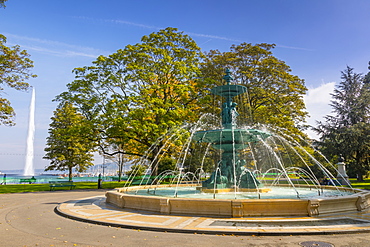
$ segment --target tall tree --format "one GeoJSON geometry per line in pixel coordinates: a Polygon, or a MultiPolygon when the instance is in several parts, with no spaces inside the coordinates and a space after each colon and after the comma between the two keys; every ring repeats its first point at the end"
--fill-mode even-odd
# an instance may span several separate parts
{"type": "Polygon", "coordinates": [[[29,71],[33,66],[33,62],[29,58],[29,54],[25,50],[21,50],[20,46],[16,45],[11,47],[5,45],[6,41],[6,37],[0,34],[0,125],[6,125],[11,126],[15,124],[14,120],[15,114],[14,110],[11,106],[11,102],[7,99],[2,97],[3,93],[3,89],[2,85],[5,85],[11,88],[21,91],[26,91],[29,89],[30,85],[24,81],[32,77],[37,77],[29,71]]]}
{"type": "Polygon", "coordinates": [[[94,143],[87,138],[87,137],[91,135],[91,129],[84,116],[78,113],[76,108],[71,103],[63,102],[55,112],[54,110],[54,115],[51,119],[52,121],[49,130],[49,136],[47,140],[44,159],[50,160],[50,165],[46,167],[45,171],[52,170],[56,170],[63,171],[68,170],[70,182],[72,179],[72,172],[74,168],[79,172],[83,172],[87,170],[88,167],[93,165],[92,161],[93,159],[94,143]]]}
{"type": "MultiPolygon", "coordinates": [[[[200,49],[191,38],[174,28],[166,28],[142,38],[142,42],[134,45],[129,45],[113,54],[107,57],[101,56],[94,62],[92,66],[74,69],[77,79],[68,84],[68,91],[58,96],[56,100],[67,100],[73,102],[78,108],[94,125],[97,130],[96,138],[102,148],[109,144],[119,145],[122,150],[116,151],[136,157],[144,156],[153,161],[160,150],[161,143],[156,143],[157,139],[167,133],[172,127],[195,121],[201,112],[203,88],[202,81],[198,80],[200,71],[198,65],[202,56],[200,49]],[[151,146],[153,152],[145,153],[151,146]]],[[[172,152],[175,152],[176,145],[172,145],[172,152]]],[[[155,166],[153,166],[154,173],[156,175],[155,166]]],[[[166,141],[162,138],[162,143],[166,141]]],[[[170,153],[170,149],[165,150],[170,153]]]]}
{"type": "Polygon", "coordinates": [[[342,80],[332,95],[333,99],[331,105],[333,108],[333,115],[327,115],[324,122],[317,122],[318,126],[314,129],[320,136],[320,140],[319,144],[323,152],[330,157],[337,157],[341,155],[345,158],[349,166],[348,169],[350,174],[357,174],[357,179],[362,180],[365,172],[369,170],[370,160],[370,82],[360,74],[354,72],[354,69],[347,66],[346,70],[341,72],[341,78],[342,80]]]}
{"type": "Polygon", "coordinates": [[[222,82],[223,70],[229,68],[234,78],[234,82],[247,87],[247,94],[241,96],[238,100],[240,112],[240,119],[250,125],[256,123],[272,125],[287,129],[295,134],[303,135],[302,131],[304,126],[302,125],[307,115],[304,102],[303,97],[307,90],[302,79],[296,76],[291,74],[291,69],[286,63],[273,56],[272,50],[276,45],[263,43],[254,45],[249,43],[241,43],[243,44],[231,46],[230,52],[221,52],[217,50],[213,50],[207,53],[205,62],[202,67],[203,77],[212,79],[214,85],[218,85],[222,82]]]}

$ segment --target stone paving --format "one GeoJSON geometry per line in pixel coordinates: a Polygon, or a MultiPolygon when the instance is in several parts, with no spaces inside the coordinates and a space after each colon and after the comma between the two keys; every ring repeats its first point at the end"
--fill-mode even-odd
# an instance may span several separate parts
{"type": "Polygon", "coordinates": [[[147,212],[127,209],[122,209],[112,205],[106,204],[104,196],[97,196],[65,202],[56,207],[56,211],[60,214],[71,218],[92,223],[127,228],[167,232],[218,234],[253,235],[291,235],[349,233],[364,232],[370,231],[370,211],[335,214],[318,217],[259,217],[237,218],[218,218],[193,216],[169,215],[162,215],[151,212],[147,212]]]}
{"type": "MultiPolygon", "coordinates": [[[[112,215],[115,213],[119,214],[124,212],[104,204],[104,194],[107,190],[59,190],[61,191],[25,193],[0,194],[0,247],[4,246],[8,247],[17,246],[30,247],[28,246],[81,247],[143,246],[156,247],[170,246],[175,247],[191,247],[195,246],[210,247],[219,246],[278,247],[305,247],[309,246],[322,247],[370,247],[370,234],[366,230],[368,226],[365,226],[364,231],[352,232],[342,232],[337,228],[338,232],[325,234],[321,230],[320,235],[294,234],[287,235],[287,231],[274,235],[268,235],[254,234],[248,235],[246,231],[239,235],[228,232],[222,232],[222,228],[218,228],[221,232],[213,231],[208,234],[202,234],[198,231],[170,232],[152,226],[155,221],[151,221],[151,230],[145,230],[136,226],[132,229],[117,226],[103,225],[76,220],[55,214],[55,207],[67,206],[75,216],[85,214],[83,218],[100,218],[95,214],[105,212],[112,215]],[[94,214],[89,210],[96,210],[94,214]]],[[[151,213],[147,214],[132,211],[125,214],[137,214],[136,221],[142,221],[134,224],[143,226],[143,218],[151,217],[151,213]]],[[[221,220],[223,225],[235,224],[227,219],[214,219],[221,220]]],[[[356,220],[361,219],[368,220],[368,214],[364,213],[361,217],[352,217],[356,220]]],[[[346,218],[347,215],[334,215],[329,218],[346,218]]],[[[185,227],[185,221],[182,225],[178,226],[181,229],[189,228],[190,224],[185,227]]],[[[213,226],[224,227],[218,220],[213,226]]],[[[245,226],[244,222],[239,222],[234,227],[245,226]]],[[[350,221],[343,219],[343,223],[348,225],[350,221]]],[[[133,226],[133,223],[126,222],[126,226],[133,226]]],[[[269,222],[264,222],[266,227],[271,226],[269,222]]],[[[293,224],[295,220],[290,220],[287,224],[293,224]]],[[[101,222],[105,221],[102,214],[101,222]]],[[[159,217],[153,216],[158,221],[159,217]]]]}

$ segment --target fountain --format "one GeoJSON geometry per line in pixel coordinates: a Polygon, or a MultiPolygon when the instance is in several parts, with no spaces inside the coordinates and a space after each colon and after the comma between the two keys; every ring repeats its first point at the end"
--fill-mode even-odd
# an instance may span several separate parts
{"type": "Polygon", "coordinates": [[[348,187],[339,186],[338,180],[311,154],[303,148],[298,147],[299,151],[292,145],[299,145],[295,140],[288,141],[286,137],[267,131],[249,127],[238,127],[236,119],[239,114],[236,110],[237,103],[233,102],[233,98],[247,92],[246,87],[229,83],[233,80],[228,69],[224,78],[226,85],[215,87],[210,91],[215,95],[221,96],[226,99],[222,106],[221,120],[223,128],[216,128],[208,130],[193,129],[189,141],[207,144],[222,154],[221,159],[212,173],[207,180],[195,183],[184,182],[189,175],[182,172],[184,162],[178,162],[179,171],[170,185],[160,184],[162,178],[167,176],[162,174],[149,185],[143,180],[142,185],[122,188],[106,192],[106,201],[119,207],[159,212],[163,214],[181,214],[205,216],[230,217],[263,216],[311,216],[350,211],[362,211],[369,207],[370,193],[348,187]],[[332,186],[322,185],[313,172],[313,166],[320,168],[322,173],[332,186]],[[282,162],[284,154],[291,161],[296,160],[304,164],[304,168],[294,166],[286,167],[282,162]],[[295,160],[289,155],[278,152],[281,146],[286,146],[299,157],[295,160]],[[274,165],[268,168],[262,169],[263,165],[257,168],[257,155],[265,157],[263,163],[273,163],[274,165]],[[314,165],[309,165],[299,152],[303,153],[312,159],[314,165]],[[266,149],[265,153],[261,151],[255,153],[251,150],[258,146],[266,149]],[[248,151],[252,157],[247,160],[245,154],[248,151]],[[278,145],[277,140],[283,144],[278,145]],[[267,144],[268,140],[273,144],[267,144]]]}
{"type": "Polygon", "coordinates": [[[35,113],[35,90],[33,87],[32,92],[32,93],[29,111],[29,118],[28,133],[27,138],[26,155],[24,171],[24,176],[34,176],[34,169],[33,165],[34,153],[34,143],[35,123],[35,119],[34,121],[35,113]]]}
{"type": "Polygon", "coordinates": [[[256,191],[260,183],[253,174],[247,171],[246,173],[243,166],[246,162],[240,159],[238,154],[241,149],[245,149],[247,144],[253,142],[257,142],[261,139],[265,139],[271,135],[269,133],[254,129],[236,129],[236,119],[238,115],[236,108],[236,103],[232,102],[233,97],[237,96],[246,92],[247,91],[246,87],[239,85],[231,85],[230,82],[233,79],[230,75],[230,71],[226,69],[226,74],[223,78],[227,83],[227,85],[219,86],[212,89],[211,91],[214,95],[218,95],[226,98],[226,102],[223,104],[222,113],[222,123],[223,129],[199,131],[194,134],[193,139],[200,142],[210,143],[216,150],[223,150],[222,155],[222,159],[219,163],[219,169],[213,172],[211,177],[202,183],[202,187],[200,190],[204,192],[216,192],[213,190],[217,189],[217,192],[229,192],[233,190],[242,191],[247,191],[242,189],[244,189],[256,191]],[[217,174],[219,175],[217,179],[217,174]]]}

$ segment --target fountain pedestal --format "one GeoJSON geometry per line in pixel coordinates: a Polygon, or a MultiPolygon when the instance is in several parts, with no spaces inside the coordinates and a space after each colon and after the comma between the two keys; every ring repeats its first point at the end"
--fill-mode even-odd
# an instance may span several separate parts
{"type": "Polygon", "coordinates": [[[342,185],[348,185],[350,184],[349,180],[349,176],[346,173],[345,163],[343,162],[339,162],[338,164],[337,162],[338,169],[338,173],[337,178],[338,182],[342,185]]]}
{"type": "Polygon", "coordinates": [[[248,147],[248,143],[255,143],[270,136],[269,133],[253,129],[238,129],[236,120],[238,115],[236,108],[237,104],[232,101],[234,97],[244,93],[248,90],[246,87],[239,85],[231,85],[230,82],[232,78],[229,70],[226,70],[226,74],[223,78],[227,83],[227,85],[219,86],[212,89],[211,92],[215,95],[223,96],[226,100],[222,106],[222,113],[221,113],[223,129],[199,131],[194,134],[193,139],[200,142],[210,143],[213,148],[223,151],[221,160],[219,161],[218,166],[209,179],[202,183],[203,191],[211,190],[215,191],[221,189],[230,189],[237,190],[240,188],[256,190],[260,184],[260,183],[252,173],[245,168],[246,162],[240,158],[239,151],[248,147]]]}

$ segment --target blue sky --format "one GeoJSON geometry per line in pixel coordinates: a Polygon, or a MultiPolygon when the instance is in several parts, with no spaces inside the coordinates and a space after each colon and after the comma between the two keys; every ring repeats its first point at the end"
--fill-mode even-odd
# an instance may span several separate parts
{"type": "MultiPolygon", "coordinates": [[[[35,66],[33,71],[39,77],[28,81],[36,90],[35,168],[44,168],[49,162],[42,159],[50,119],[56,106],[52,101],[54,97],[66,89],[65,85],[73,79],[72,68],[90,65],[98,55],[108,55],[130,44],[137,44],[143,36],[167,27],[175,27],[191,36],[205,52],[214,49],[227,52],[232,44],[249,43],[273,43],[277,45],[273,52],[275,56],[284,61],[291,67],[292,73],[305,80],[307,86],[310,90],[305,98],[311,117],[308,122],[312,124],[323,116],[330,113],[329,94],[340,80],[340,73],[347,65],[353,67],[357,73],[368,73],[367,67],[370,56],[370,0],[261,0],[189,0],[185,1],[153,0],[130,1],[114,0],[8,0],[6,9],[0,9],[0,33],[8,37],[8,45],[19,45],[30,53],[35,66]]],[[[0,126],[0,170],[22,169],[24,165],[27,133],[28,110],[31,94],[5,88],[7,98],[12,102],[17,114],[15,127],[0,126]]],[[[100,163],[102,158],[97,158],[96,163],[100,163]]]]}

